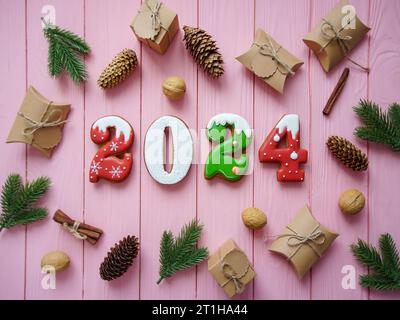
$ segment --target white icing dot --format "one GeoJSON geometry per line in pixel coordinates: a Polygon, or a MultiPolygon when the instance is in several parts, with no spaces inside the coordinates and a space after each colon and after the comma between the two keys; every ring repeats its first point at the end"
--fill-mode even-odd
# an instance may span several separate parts
{"type": "Polygon", "coordinates": [[[122,142],[119,143],[122,144],[122,142]]]}
{"type": "Polygon", "coordinates": [[[288,163],[285,163],[285,166],[288,166],[288,163]]]}
{"type": "Polygon", "coordinates": [[[126,170],[126,167],[123,167],[123,170],[126,170]]]}
{"type": "Polygon", "coordinates": [[[105,161],[103,160],[105,159],[100,159],[101,162],[105,161]]]}
{"type": "Polygon", "coordinates": [[[281,154],[279,154],[278,157],[281,157],[281,154]]]}
{"type": "Polygon", "coordinates": [[[90,176],[91,180],[93,177],[94,176],[90,176]]]}
{"type": "Polygon", "coordinates": [[[104,150],[105,151],[107,151],[106,147],[104,150]]]}
{"type": "Polygon", "coordinates": [[[299,140],[296,140],[296,142],[299,142],[299,140]]]}
{"type": "Polygon", "coordinates": [[[101,140],[104,140],[104,137],[101,137],[101,140]]]}
{"type": "Polygon", "coordinates": [[[108,168],[105,168],[106,171],[108,171],[108,168]]]}
{"type": "Polygon", "coordinates": [[[276,142],[279,142],[280,140],[280,136],[278,134],[275,134],[274,138],[273,136],[273,140],[276,142]]]}
{"type": "Polygon", "coordinates": [[[298,158],[298,154],[294,151],[293,151],[290,156],[291,159],[293,160],[297,160],[298,158]]]}
{"type": "Polygon", "coordinates": [[[286,178],[286,175],[283,175],[283,178],[286,178]]]}
{"type": "Polygon", "coordinates": [[[98,158],[98,155],[96,153],[95,157],[98,158]]]}
{"type": "Polygon", "coordinates": [[[298,174],[298,170],[296,170],[295,173],[298,174]]]}
{"type": "Polygon", "coordinates": [[[272,142],[268,143],[271,145],[272,145],[272,142]]]}
{"type": "Polygon", "coordinates": [[[96,136],[98,135],[93,135],[94,138],[98,137],[96,136]]]}
{"type": "Polygon", "coordinates": [[[289,170],[289,174],[293,173],[291,172],[293,171],[289,170]]]}
{"type": "Polygon", "coordinates": [[[268,154],[264,153],[264,157],[265,156],[268,154]]]}
{"type": "Polygon", "coordinates": [[[273,157],[269,158],[272,160],[273,160],[273,157]]]}
{"type": "Polygon", "coordinates": [[[301,178],[301,181],[305,180],[303,179],[305,178],[301,178]]]}
{"type": "Polygon", "coordinates": [[[290,144],[290,147],[293,147],[293,144],[290,144]]]}

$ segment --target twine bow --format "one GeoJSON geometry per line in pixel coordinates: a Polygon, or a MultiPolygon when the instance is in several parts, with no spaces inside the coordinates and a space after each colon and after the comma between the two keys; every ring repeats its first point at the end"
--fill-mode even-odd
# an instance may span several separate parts
{"type": "Polygon", "coordinates": [[[349,20],[348,23],[338,30],[336,30],[333,24],[324,18],[321,27],[321,32],[324,37],[328,40],[320,49],[320,53],[328,47],[333,41],[337,41],[344,55],[349,61],[363,70],[369,73],[369,68],[364,67],[349,57],[348,56],[349,49],[347,43],[349,41],[353,39],[351,35],[343,35],[343,30],[345,30],[346,26],[350,24],[352,20],[349,20]]]}
{"type": "Polygon", "coordinates": [[[161,20],[159,15],[159,11],[162,5],[161,1],[156,3],[154,8],[151,7],[148,1],[149,0],[146,0],[146,5],[150,12],[151,13],[150,16],[152,20],[152,28],[157,34],[161,26],[162,28],[161,20]]]}
{"type": "Polygon", "coordinates": [[[243,273],[239,275],[237,273],[234,269],[229,263],[224,260],[226,256],[221,259],[221,268],[222,272],[224,275],[228,280],[222,284],[220,286],[225,287],[231,280],[234,284],[235,288],[235,294],[239,294],[243,292],[245,288],[245,286],[241,280],[248,272],[250,267],[250,263],[249,265],[248,263],[243,273]]]}
{"type": "Polygon", "coordinates": [[[86,240],[87,238],[87,236],[82,234],[78,231],[79,225],[80,227],[80,222],[78,221],[74,221],[74,224],[71,226],[70,226],[66,223],[67,222],[63,223],[63,227],[69,232],[76,238],[82,240],[86,240]]]}
{"type": "Polygon", "coordinates": [[[257,43],[253,43],[259,48],[259,53],[265,56],[267,56],[271,57],[274,62],[276,63],[276,67],[278,68],[279,64],[289,73],[292,75],[296,74],[292,71],[292,69],[285,61],[281,59],[279,55],[279,50],[283,47],[279,46],[279,48],[275,48],[270,38],[268,38],[268,43],[262,45],[257,43]]]}
{"type": "MultiPolygon", "coordinates": [[[[62,120],[62,115],[60,110],[52,110],[45,118],[40,121],[33,120],[22,113],[18,111],[18,115],[20,116],[30,123],[30,125],[24,129],[24,135],[27,136],[33,135],[36,131],[43,128],[56,127],[66,123],[67,122],[66,120],[62,120]],[[53,121],[49,121],[54,114],[55,116],[55,113],[59,115],[57,119],[53,121]]],[[[49,108],[52,102],[51,101],[48,105],[47,109],[49,108]]]]}
{"type": "Polygon", "coordinates": [[[299,234],[295,231],[289,227],[286,227],[293,233],[280,235],[277,237],[280,238],[287,237],[287,245],[290,247],[296,247],[296,249],[288,258],[288,260],[295,256],[300,249],[304,245],[308,245],[314,252],[318,257],[322,257],[320,253],[314,246],[314,244],[321,245],[325,243],[326,238],[324,233],[320,229],[319,223],[308,235],[303,235],[299,234]]]}

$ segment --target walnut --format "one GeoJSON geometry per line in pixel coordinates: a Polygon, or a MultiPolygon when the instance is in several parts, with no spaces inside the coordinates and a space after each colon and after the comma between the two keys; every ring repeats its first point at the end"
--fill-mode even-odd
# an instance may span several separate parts
{"type": "Polygon", "coordinates": [[[41,267],[49,266],[54,267],[55,271],[59,272],[64,270],[69,266],[70,260],[68,256],[68,255],[63,252],[59,251],[54,251],[56,252],[51,252],[47,254],[42,258],[41,263],[41,267]]]}
{"type": "Polygon", "coordinates": [[[254,230],[258,230],[264,227],[267,223],[267,218],[264,212],[259,209],[255,208],[248,208],[242,212],[242,219],[244,224],[249,228],[254,230]]]}
{"type": "Polygon", "coordinates": [[[343,214],[350,215],[354,215],[358,213],[364,208],[365,204],[365,197],[362,192],[356,189],[350,189],[346,191],[340,196],[339,202],[339,206],[343,214]]]}
{"type": "Polygon", "coordinates": [[[176,76],[172,76],[164,80],[162,87],[163,92],[166,96],[172,100],[177,100],[181,99],[184,95],[186,91],[186,85],[184,80],[180,77],[176,76]]]}

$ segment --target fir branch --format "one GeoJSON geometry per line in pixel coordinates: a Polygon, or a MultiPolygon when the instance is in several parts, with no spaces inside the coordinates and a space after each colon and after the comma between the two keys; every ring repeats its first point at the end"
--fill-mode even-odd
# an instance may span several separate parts
{"type": "Polygon", "coordinates": [[[204,247],[200,248],[196,248],[197,243],[199,240],[203,227],[196,219],[183,227],[178,237],[174,239],[173,235],[171,231],[165,231],[162,236],[160,248],[160,277],[156,284],[158,284],[163,280],[171,276],[178,271],[189,268],[205,260],[208,256],[208,249],[204,247]]]}
{"type": "Polygon", "coordinates": [[[13,227],[17,225],[22,225],[31,223],[44,218],[48,213],[46,208],[35,208],[34,206],[40,200],[49,189],[51,183],[48,177],[41,177],[23,186],[22,179],[19,175],[11,174],[7,179],[2,189],[1,204],[2,211],[0,217],[0,229],[13,227]]]}
{"type": "Polygon", "coordinates": [[[391,146],[394,151],[400,151],[400,107],[397,103],[392,105],[387,113],[383,112],[378,105],[372,102],[364,100],[361,100],[358,106],[354,107],[354,110],[366,126],[357,128],[354,133],[358,137],[362,139],[391,146]]]}
{"type": "Polygon", "coordinates": [[[88,76],[87,70],[84,62],[81,56],[89,53],[90,49],[89,45],[81,38],[77,35],[68,30],[63,29],[48,22],[42,18],[45,24],[44,34],[49,44],[48,57],[48,66],[49,74],[53,77],[59,76],[64,70],[68,72],[74,82],[77,84],[87,80],[88,76]]]}
{"type": "Polygon", "coordinates": [[[384,234],[380,236],[379,240],[380,254],[377,249],[362,240],[358,240],[357,244],[352,245],[351,248],[354,255],[360,262],[371,269],[372,274],[360,276],[360,282],[361,286],[375,290],[400,290],[400,266],[399,255],[393,239],[389,234],[384,234]]]}

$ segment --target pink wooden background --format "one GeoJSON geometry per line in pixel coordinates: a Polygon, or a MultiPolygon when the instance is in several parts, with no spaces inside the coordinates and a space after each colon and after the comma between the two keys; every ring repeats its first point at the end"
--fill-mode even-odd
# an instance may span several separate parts
{"type": "Polygon", "coordinates": [[[351,133],[359,123],[351,108],[361,98],[371,98],[386,108],[389,103],[400,100],[398,87],[400,70],[400,2],[396,0],[352,0],[359,16],[373,28],[368,37],[353,53],[353,58],[372,67],[369,75],[352,68],[349,82],[332,115],[324,118],[321,111],[346,62],[327,76],[301,40],[337,1],[327,0],[164,0],[179,15],[180,25],[200,26],[216,37],[226,62],[226,73],[220,80],[212,81],[200,71],[184,48],[181,31],[164,57],[139,44],[128,26],[140,6],[141,0],[0,0],[0,37],[3,43],[0,53],[0,140],[4,142],[28,86],[33,85],[51,100],[72,102],[73,110],[64,131],[64,139],[51,160],[20,144],[3,144],[0,178],[1,184],[10,172],[17,172],[29,180],[44,174],[52,178],[53,186],[44,203],[52,213],[59,207],[72,216],[105,229],[104,238],[95,246],[75,240],[50,219],[24,227],[0,232],[0,299],[225,299],[225,295],[208,273],[206,263],[177,275],[157,286],[159,243],[162,231],[169,228],[177,233],[183,224],[197,216],[206,226],[201,242],[213,251],[228,238],[233,238],[248,255],[258,275],[240,298],[249,299],[400,299],[397,293],[377,294],[356,286],[356,290],[344,290],[341,285],[343,265],[355,265],[357,275],[367,271],[353,260],[348,246],[359,237],[375,243],[381,233],[390,232],[400,245],[399,195],[400,157],[386,148],[357,140],[351,133]],[[143,141],[147,128],[159,116],[170,114],[180,117],[200,135],[213,114],[231,111],[244,116],[255,129],[254,153],[278,119],[285,113],[298,113],[301,117],[302,144],[310,153],[304,184],[278,184],[275,177],[276,166],[254,163],[254,173],[233,184],[217,179],[206,181],[203,177],[204,165],[193,165],[185,180],[174,186],[161,186],[150,177],[143,161],[143,141]],[[330,250],[304,280],[298,281],[286,260],[267,252],[264,237],[278,233],[306,202],[321,222],[341,234],[330,250]],[[133,171],[128,180],[120,185],[101,183],[94,185],[88,182],[88,166],[97,148],[88,138],[90,125],[98,118],[110,114],[118,114],[129,120],[136,133],[133,171]],[[40,19],[42,7],[48,4],[55,6],[57,24],[84,36],[93,49],[86,61],[91,78],[85,86],[77,87],[66,77],[56,80],[49,79],[46,68],[47,44],[42,34],[40,19]],[[264,28],[285,47],[306,62],[297,75],[287,83],[285,96],[278,95],[247,71],[234,58],[249,48],[256,27],[264,28]],[[141,254],[125,276],[111,283],[104,282],[99,278],[98,268],[109,247],[128,233],[139,236],[142,244],[141,254]],[[131,78],[115,90],[104,92],[96,86],[97,76],[114,55],[125,47],[134,48],[140,61],[140,67],[131,78]],[[353,174],[332,159],[325,146],[326,139],[331,133],[347,137],[368,152],[371,167],[365,174],[353,174]],[[72,262],[69,270],[57,275],[57,290],[42,290],[41,285],[40,259],[46,252],[60,249],[69,254],[72,262]],[[336,205],[341,191],[355,186],[366,194],[368,202],[362,215],[345,219],[336,205]],[[177,74],[185,78],[188,92],[182,102],[172,103],[161,94],[160,86],[163,78],[177,74]],[[269,220],[266,229],[252,233],[241,223],[240,212],[251,205],[266,211],[269,220]]]}

